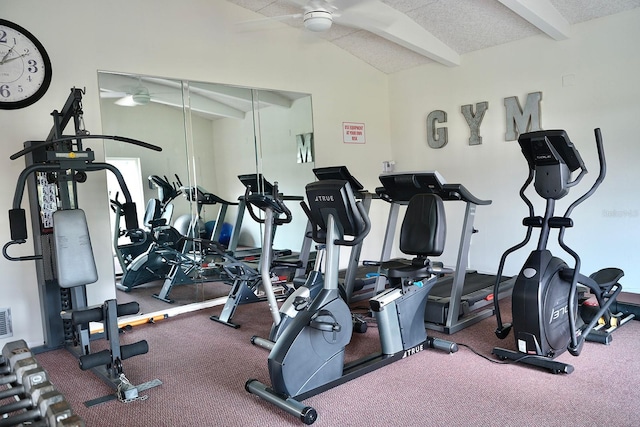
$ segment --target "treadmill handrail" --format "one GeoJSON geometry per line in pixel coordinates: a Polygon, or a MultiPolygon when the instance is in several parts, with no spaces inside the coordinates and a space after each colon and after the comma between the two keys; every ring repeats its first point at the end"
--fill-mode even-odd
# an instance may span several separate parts
{"type": "Polygon", "coordinates": [[[488,205],[492,203],[492,200],[486,200],[480,199],[476,197],[468,191],[464,185],[460,184],[444,184],[443,189],[447,194],[440,195],[443,200],[459,200],[472,203],[478,205],[488,205]]]}

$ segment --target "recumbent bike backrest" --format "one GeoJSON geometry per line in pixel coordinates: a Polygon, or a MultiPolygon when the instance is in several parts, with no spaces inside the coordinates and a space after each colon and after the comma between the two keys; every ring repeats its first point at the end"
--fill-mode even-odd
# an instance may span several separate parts
{"type": "Polygon", "coordinates": [[[438,195],[432,194],[417,194],[411,198],[405,214],[401,229],[400,238],[400,249],[403,253],[422,257],[435,256],[441,255],[444,250],[446,235],[446,221],[443,201],[438,195]]]}

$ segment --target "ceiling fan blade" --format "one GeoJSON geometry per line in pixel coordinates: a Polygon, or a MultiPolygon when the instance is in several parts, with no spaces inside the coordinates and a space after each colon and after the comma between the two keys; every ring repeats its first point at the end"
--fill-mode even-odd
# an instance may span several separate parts
{"type": "Polygon", "coordinates": [[[336,23],[361,29],[369,32],[433,60],[449,66],[459,65],[460,57],[456,52],[427,30],[419,25],[405,14],[378,0],[365,0],[345,10],[341,16],[336,19],[336,23]]]}
{"type": "Polygon", "coordinates": [[[297,14],[283,15],[277,16],[260,18],[256,19],[238,22],[236,25],[239,31],[256,31],[267,30],[275,28],[273,25],[276,22],[281,22],[294,21],[302,18],[303,14],[299,13],[297,14]]]}
{"type": "Polygon", "coordinates": [[[124,92],[109,91],[101,90],[100,93],[100,98],[106,98],[104,99],[113,98],[121,98],[128,95],[124,92]]]}
{"type": "Polygon", "coordinates": [[[123,106],[132,107],[138,105],[133,99],[133,95],[125,95],[119,99],[114,102],[116,105],[123,106]]]}
{"type": "Polygon", "coordinates": [[[340,25],[359,29],[380,28],[386,28],[390,26],[394,23],[394,18],[388,14],[378,12],[378,4],[382,2],[375,0],[361,0],[354,3],[346,0],[336,1],[336,4],[344,4],[345,6],[339,8],[337,13],[334,14],[334,22],[340,25]]]}

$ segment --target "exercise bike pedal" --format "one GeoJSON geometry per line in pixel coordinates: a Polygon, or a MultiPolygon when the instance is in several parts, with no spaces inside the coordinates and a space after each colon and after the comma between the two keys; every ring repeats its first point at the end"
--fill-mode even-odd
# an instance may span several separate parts
{"type": "Polygon", "coordinates": [[[352,314],[353,331],[356,333],[366,333],[368,326],[366,320],[359,315],[355,314],[353,316],[352,314]]]}

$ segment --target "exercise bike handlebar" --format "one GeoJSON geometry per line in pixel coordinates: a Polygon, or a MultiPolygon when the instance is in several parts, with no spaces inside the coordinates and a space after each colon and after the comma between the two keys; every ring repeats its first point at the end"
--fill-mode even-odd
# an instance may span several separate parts
{"type": "Polygon", "coordinates": [[[253,220],[264,225],[267,218],[262,219],[256,215],[253,209],[254,205],[263,211],[271,210],[273,214],[273,218],[272,220],[275,225],[280,225],[292,222],[292,213],[280,198],[278,191],[278,185],[275,181],[273,188],[273,195],[268,195],[257,193],[252,193],[252,190],[250,186],[246,187],[244,198],[246,202],[246,206],[249,213],[253,220]],[[284,214],[285,218],[279,218],[279,214],[284,214]]]}
{"type": "Polygon", "coordinates": [[[356,206],[363,220],[364,226],[363,230],[351,240],[337,239],[334,240],[334,244],[338,245],[347,246],[355,246],[362,242],[369,233],[371,229],[371,223],[368,215],[366,209],[360,201],[356,201],[356,206]]]}

